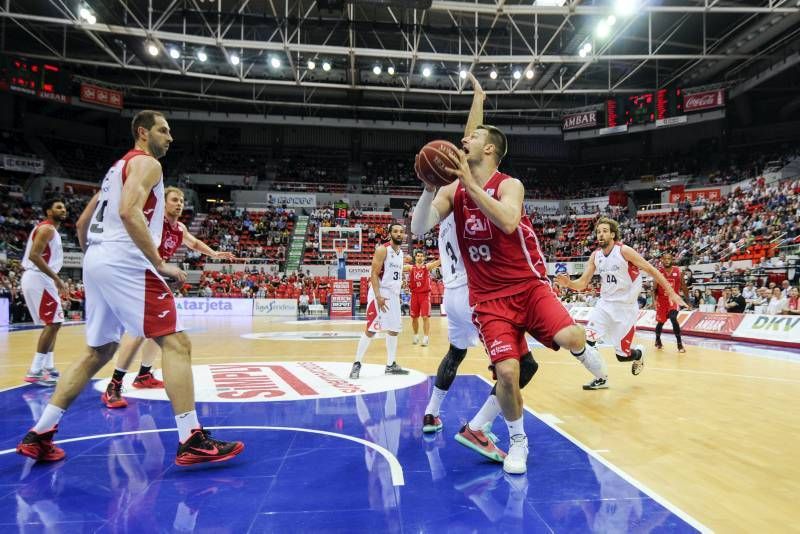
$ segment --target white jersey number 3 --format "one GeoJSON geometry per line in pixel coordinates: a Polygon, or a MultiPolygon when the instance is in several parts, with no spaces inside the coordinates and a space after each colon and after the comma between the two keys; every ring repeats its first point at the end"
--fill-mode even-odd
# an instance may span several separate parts
{"type": "Polygon", "coordinates": [[[487,262],[491,261],[491,248],[487,245],[482,245],[478,246],[470,246],[468,249],[470,260],[474,262],[483,261],[487,262]]]}

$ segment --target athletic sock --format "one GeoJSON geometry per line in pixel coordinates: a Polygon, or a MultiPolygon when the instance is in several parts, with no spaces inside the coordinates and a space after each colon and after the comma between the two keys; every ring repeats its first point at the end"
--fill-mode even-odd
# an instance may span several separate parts
{"type": "Polygon", "coordinates": [[[524,416],[514,421],[506,421],[509,432],[509,436],[512,437],[516,435],[520,435],[525,436],[524,424],[523,422],[524,416]]]}
{"type": "Polygon", "coordinates": [[[475,430],[482,430],[487,423],[492,423],[496,417],[500,414],[501,410],[496,395],[489,395],[482,406],[469,422],[470,429],[475,430]]]}
{"type": "Polygon", "coordinates": [[[54,354],[51,350],[50,352],[46,353],[46,359],[45,357],[44,367],[50,369],[54,368],[55,367],[54,360],[54,354]]]}
{"type": "Polygon", "coordinates": [[[367,336],[365,333],[362,333],[358,344],[355,360],[357,362],[362,362],[365,354],[368,348],[372,338],[367,336]]]}
{"type": "Polygon", "coordinates": [[[591,346],[587,343],[584,347],[584,349],[577,353],[571,351],[571,353],[594,377],[605,379],[607,378],[607,368],[604,360],[596,347],[591,346]]]}
{"type": "Polygon", "coordinates": [[[40,372],[43,368],[46,360],[47,354],[45,353],[41,353],[37,352],[34,357],[32,361],[31,368],[30,370],[35,373],[40,372]]]}
{"type": "Polygon", "coordinates": [[[396,355],[398,343],[398,336],[387,335],[386,336],[387,360],[387,366],[392,365],[396,360],[396,355]]]}
{"type": "Polygon", "coordinates": [[[151,371],[152,366],[147,366],[141,365],[137,376],[141,376],[149,374],[151,371]]]}
{"type": "Polygon", "coordinates": [[[112,380],[120,382],[124,377],[124,376],[127,372],[126,370],[118,368],[116,368],[113,374],[112,379],[112,380]]]}
{"type": "Polygon", "coordinates": [[[42,415],[34,426],[32,430],[40,434],[51,430],[55,425],[59,423],[65,411],[57,406],[50,404],[48,404],[43,411],[42,415]]]}
{"type": "Polygon", "coordinates": [[[179,434],[179,441],[183,444],[191,435],[193,430],[200,428],[200,424],[197,417],[196,411],[192,410],[175,416],[179,434]]]}
{"type": "Polygon", "coordinates": [[[431,414],[435,416],[438,416],[440,412],[440,407],[448,392],[445,390],[439,389],[438,387],[434,386],[430,399],[427,406],[425,410],[425,414],[431,414]]]}

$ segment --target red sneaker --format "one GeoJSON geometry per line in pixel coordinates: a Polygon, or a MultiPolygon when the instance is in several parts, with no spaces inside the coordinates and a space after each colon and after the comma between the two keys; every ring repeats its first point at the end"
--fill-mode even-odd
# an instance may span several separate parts
{"type": "Polygon", "coordinates": [[[101,396],[101,401],[109,408],[113,409],[124,408],[128,406],[127,402],[121,394],[121,389],[122,385],[121,381],[116,381],[112,379],[109,383],[105,392],[101,396]]]}
{"type": "Polygon", "coordinates": [[[440,431],[443,427],[442,421],[439,416],[435,416],[431,414],[425,414],[423,421],[423,433],[434,433],[440,431]]]}
{"type": "Polygon", "coordinates": [[[201,428],[194,429],[190,437],[184,443],[180,443],[178,449],[175,464],[183,466],[207,462],[219,462],[228,460],[241,453],[244,448],[244,444],[238,441],[226,442],[212,439],[209,432],[201,428]]]}
{"type": "Polygon", "coordinates": [[[17,453],[39,461],[52,462],[62,460],[65,456],[65,451],[57,446],[53,443],[53,438],[59,425],[55,425],[51,430],[40,434],[31,429],[16,447],[17,453]]]}
{"type": "Polygon", "coordinates": [[[133,383],[133,387],[140,389],[155,389],[164,388],[164,384],[163,381],[156,379],[151,372],[143,375],[139,375],[134,379],[133,383]]]}
{"type": "Polygon", "coordinates": [[[470,429],[468,424],[465,424],[455,436],[456,441],[482,455],[494,461],[503,463],[506,453],[495,446],[494,442],[480,430],[474,430],[470,429]]]}

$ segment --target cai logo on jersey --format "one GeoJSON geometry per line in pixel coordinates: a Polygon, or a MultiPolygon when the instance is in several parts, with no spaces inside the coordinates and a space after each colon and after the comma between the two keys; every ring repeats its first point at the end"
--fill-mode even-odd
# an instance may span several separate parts
{"type": "Polygon", "coordinates": [[[464,208],[465,219],[464,228],[464,238],[470,240],[492,240],[492,232],[491,225],[487,217],[477,208],[464,208]]]}
{"type": "MultiPolygon", "coordinates": [[[[410,387],[427,380],[427,375],[415,370],[404,376],[385,375],[383,365],[363,364],[359,380],[349,380],[351,362],[316,362],[304,361],[298,362],[281,361],[275,362],[234,363],[193,366],[196,402],[258,402],[303,400],[349,396],[382,392],[410,387]]],[[[127,386],[125,396],[149,400],[168,401],[165,389],[139,389],[131,387],[135,373],[129,373],[123,380],[123,387],[127,386]]],[[[110,379],[95,382],[94,387],[98,392],[104,391],[110,379]]]]}

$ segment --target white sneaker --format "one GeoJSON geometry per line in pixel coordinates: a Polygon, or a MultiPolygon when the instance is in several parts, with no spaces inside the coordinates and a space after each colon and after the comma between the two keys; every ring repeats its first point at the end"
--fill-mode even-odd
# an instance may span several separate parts
{"type": "Polygon", "coordinates": [[[634,347],[634,350],[639,350],[641,355],[640,359],[633,361],[631,371],[633,375],[639,375],[642,371],[644,366],[645,354],[645,350],[643,345],[639,344],[634,347]]]}
{"type": "Polygon", "coordinates": [[[427,336],[425,336],[422,341],[421,345],[424,346],[428,346],[429,342],[429,337],[427,336]]]}
{"type": "Polygon", "coordinates": [[[524,474],[527,469],[528,445],[528,438],[520,433],[511,437],[509,450],[503,462],[503,469],[506,473],[513,474],[524,474]]]}
{"type": "Polygon", "coordinates": [[[415,345],[417,345],[419,342],[419,336],[414,334],[412,343],[415,345]]]}

